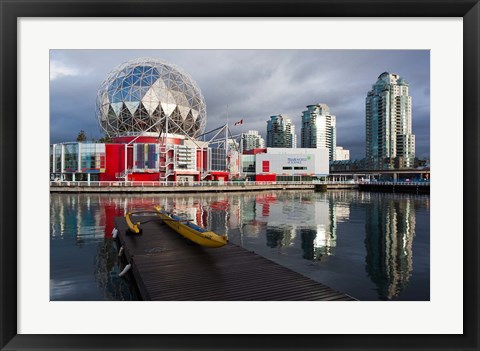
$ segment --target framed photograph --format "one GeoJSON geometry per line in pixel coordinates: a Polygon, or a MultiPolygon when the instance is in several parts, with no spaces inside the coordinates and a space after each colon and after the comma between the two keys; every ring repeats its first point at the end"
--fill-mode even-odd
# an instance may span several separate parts
{"type": "Polygon", "coordinates": [[[1,322],[0,345],[3,350],[44,349],[348,349],[429,349],[478,350],[478,192],[479,0],[402,2],[326,1],[233,3],[200,1],[105,2],[39,0],[28,3],[1,1],[1,144],[1,322]],[[146,242],[160,229],[165,239],[146,242]],[[197,248],[206,246],[216,254],[203,255],[197,248]]]}

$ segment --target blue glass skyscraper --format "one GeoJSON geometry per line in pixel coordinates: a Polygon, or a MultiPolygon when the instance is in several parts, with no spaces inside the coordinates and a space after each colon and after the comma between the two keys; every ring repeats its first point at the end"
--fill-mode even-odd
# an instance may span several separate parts
{"type": "Polygon", "coordinates": [[[271,116],[267,123],[267,147],[286,148],[296,148],[296,140],[295,127],[292,123],[291,119],[287,116],[279,114],[279,115],[271,116]]]}

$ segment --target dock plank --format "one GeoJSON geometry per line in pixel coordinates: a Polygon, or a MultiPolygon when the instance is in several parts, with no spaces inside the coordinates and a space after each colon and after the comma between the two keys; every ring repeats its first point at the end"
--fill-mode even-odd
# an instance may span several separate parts
{"type": "Polygon", "coordinates": [[[309,300],[336,301],[350,301],[355,299],[280,265],[244,248],[231,243],[221,248],[214,249],[204,248],[188,241],[152,216],[134,216],[133,221],[146,222],[141,225],[143,231],[141,235],[132,235],[127,232],[127,225],[124,217],[115,217],[115,226],[118,230],[117,238],[123,248],[126,260],[132,264],[132,272],[143,300],[180,301],[305,301],[309,300]]]}

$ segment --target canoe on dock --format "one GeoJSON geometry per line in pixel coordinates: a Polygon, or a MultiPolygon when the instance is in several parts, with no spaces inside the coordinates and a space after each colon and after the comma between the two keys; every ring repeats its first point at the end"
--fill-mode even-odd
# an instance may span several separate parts
{"type": "Polygon", "coordinates": [[[160,206],[154,206],[154,208],[157,212],[158,216],[162,219],[165,224],[184,237],[204,247],[217,248],[221,247],[227,244],[228,240],[226,235],[217,235],[216,233],[207,230],[187,220],[163,210],[160,206]]]}
{"type": "Polygon", "coordinates": [[[217,235],[216,233],[207,230],[193,223],[174,214],[170,213],[158,206],[154,206],[154,210],[129,212],[124,216],[130,232],[134,234],[141,234],[142,230],[140,226],[142,222],[134,222],[131,218],[133,214],[148,213],[155,213],[160,222],[161,221],[171,228],[176,232],[191,241],[202,246],[212,248],[220,248],[228,243],[227,235],[217,235]]]}

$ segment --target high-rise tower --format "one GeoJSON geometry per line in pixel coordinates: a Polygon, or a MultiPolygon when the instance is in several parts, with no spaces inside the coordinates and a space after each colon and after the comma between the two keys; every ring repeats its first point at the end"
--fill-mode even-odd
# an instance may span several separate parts
{"type": "Polygon", "coordinates": [[[264,148],[265,146],[265,142],[257,130],[250,130],[246,133],[242,133],[241,138],[241,152],[242,152],[250,150],[257,148],[264,148]]]}
{"type": "Polygon", "coordinates": [[[287,115],[279,115],[271,116],[269,121],[267,121],[267,147],[286,148],[296,148],[296,141],[295,126],[293,125],[291,120],[287,115]]]}
{"type": "Polygon", "coordinates": [[[307,110],[302,112],[302,114],[301,148],[329,148],[329,160],[331,161],[335,160],[336,144],[336,119],[335,115],[331,115],[328,105],[324,104],[308,105],[307,110]]]}
{"type": "Polygon", "coordinates": [[[397,74],[392,74],[384,71],[378,78],[377,82],[373,85],[372,90],[368,92],[366,99],[366,158],[370,168],[374,169],[403,168],[413,167],[415,155],[415,136],[412,132],[412,100],[409,94],[409,86],[407,82],[397,74]]]}

